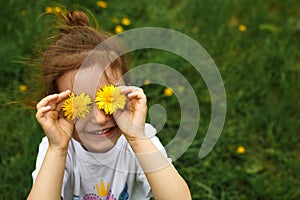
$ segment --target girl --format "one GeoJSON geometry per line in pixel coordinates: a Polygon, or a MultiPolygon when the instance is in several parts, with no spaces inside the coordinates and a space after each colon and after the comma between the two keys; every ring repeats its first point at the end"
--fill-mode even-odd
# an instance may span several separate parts
{"type": "MultiPolygon", "coordinates": [[[[45,79],[47,95],[36,106],[37,110],[36,117],[46,135],[40,145],[35,170],[33,176],[34,184],[27,199],[99,199],[135,199],[139,200],[148,199],[153,196],[157,199],[192,199],[187,185],[170,162],[162,145],[155,135],[155,129],[150,125],[145,123],[147,110],[146,97],[141,88],[126,85],[126,80],[122,77],[127,71],[123,55],[111,63],[107,69],[101,64],[105,60],[109,60],[110,54],[117,51],[116,45],[111,43],[106,52],[96,52],[94,57],[90,58],[88,62],[83,62],[94,48],[110,36],[91,27],[87,15],[79,11],[75,11],[61,16],[64,23],[60,25],[58,33],[52,36],[54,40],[42,55],[41,66],[45,79]],[[89,84],[94,82],[99,74],[103,74],[97,82],[96,89],[103,92],[108,85],[114,85],[120,91],[120,95],[125,95],[127,99],[125,108],[108,113],[105,109],[99,109],[95,96],[95,92],[89,84]],[[68,99],[82,93],[80,103],[86,102],[86,106],[91,106],[90,110],[80,114],[76,117],[65,117],[63,110],[67,111],[65,103],[68,99]]],[[[73,108],[75,100],[73,97],[73,108]]]]}

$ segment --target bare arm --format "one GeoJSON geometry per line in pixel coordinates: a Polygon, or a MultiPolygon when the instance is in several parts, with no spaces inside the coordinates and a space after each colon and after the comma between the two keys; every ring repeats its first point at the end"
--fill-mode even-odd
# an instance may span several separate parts
{"type": "Polygon", "coordinates": [[[161,153],[157,149],[150,139],[140,139],[135,141],[130,141],[131,146],[133,149],[146,176],[150,184],[152,191],[156,200],[161,200],[175,199],[186,200],[191,199],[189,188],[184,180],[180,175],[161,153]]]}
{"type": "Polygon", "coordinates": [[[61,93],[48,96],[41,100],[37,105],[37,110],[36,117],[38,121],[41,125],[44,131],[47,136],[49,142],[49,146],[40,170],[38,174],[37,178],[34,184],[28,197],[28,199],[32,200],[39,199],[48,200],[61,199],[61,192],[66,160],[68,145],[70,139],[72,134],[74,125],[69,121],[59,116],[59,112],[60,112],[63,101],[70,93],[70,91],[66,91],[61,93]]]}
{"type": "Polygon", "coordinates": [[[41,168],[34,184],[28,197],[28,199],[37,200],[44,199],[44,200],[48,199],[50,200],[58,199],[56,200],[61,199],[61,192],[64,173],[66,158],[66,153],[63,152],[59,150],[49,147],[49,149],[48,149],[41,168]]]}
{"type": "Polygon", "coordinates": [[[152,142],[145,134],[144,130],[145,128],[145,122],[147,110],[147,104],[146,96],[140,88],[129,86],[131,87],[122,87],[121,91],[128,96],[129,102],[128,100],[127,109],[123,111],[118,111],[114,116],[118,125],[123,132],[136,155],[139,162],[145,174],[153,192],[155,199],[160,200],[178,199],[187,200],[191,199],[191,195],[188,187],[185,181],[152,142]]]}

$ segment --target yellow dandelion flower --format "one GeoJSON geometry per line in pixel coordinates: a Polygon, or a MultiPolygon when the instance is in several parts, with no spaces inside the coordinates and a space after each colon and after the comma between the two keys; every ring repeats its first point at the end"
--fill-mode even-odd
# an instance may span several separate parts
{"type": "Polygon", "coordinates": [[[119,23],[119,22],[118,18],[114,17],[112,17],[112,22],[115,24],[119,23]]]}
{"type": "Polygon", "coordinates": [[[117,25],[115,28],[115,33],[118,33],[116,34],[123,32],[124,30],[124,29],[121,25],[117,25]]]}
{"type": "Polygon", "coordinates": [[[123,109],[126,103],[126,96],[120,93],[120,88],[118,88],[112,85],[106,85],[101,88],[100,88],[96,94],[95,102],[98,108],[102,110],[104,110],[105,114],[112,114],[118,109],[123,109]]]}
{"type": "Polygon", "coordinates": [[[244,25],[239,25],[238,28],[241,32],[243,32],[247,31],[247,27],[244,25]]]}
{"type": "Polygon", "coordinates": [[[121,22],[123,25],[128,26],[129,26],[131,22],[128,17],[124,17],[121,22]]]}
{"type": "Polygon", "coordinates": [[[246,150],[245,147],[241,146],[239,146],[236,151],[237,151],[238,154],[244,154],[246,150]]]}
{"type": "Polygon", "coordinates": [[[149,79],[146,79],[144,82],[145,85],[149,85],[151,83],[149,79]]]}
{"type": "Polygon", "coordinates": [[[23,84],[22,83],[19,87],[19,91],[24,92],[27,90],[27,86],[23,84]]]}
{"type": "Polygon", "coordinates": [[[178,91],[181,93],[183,93],[185,89],[183,86],[178,86],[178,91]]]}
{"type": "Polygon", "coordinates": [[[73,120],[76,118],[84,118],[90,111],[90,105],[92,102],[90,96],[84,93],[82,93],[78,95],[74,95],[74,93],[71,93],[67,99],[65,101],[62,107],[62,109],[66,118],[73,120]]]}
{"type": "Polygon", "coordinates": [[[172,96],[173,94],[173,89],[168,87],[169,88],[165,88],[164,93],[165,96],[172,96]]]}
{"type": "Polygon", "coordinates": [[[54,11],[58,13],[62,12],[62,9],[60,7],[56,6],[54,7],[54,11]]]}
{"type": "Polygon", "coordinates": [[[101,1],[97,1],[96,3],[98,7],[103,8],[103,9],[107,8],[108,5],[107,2],[101,1]]]}
{"type": "Polygon", "coordinates": [[[48,13],[52,13],[53,11],[53,7],[49,7],[49,6],[45,8],[45,12],[48,13]]]}

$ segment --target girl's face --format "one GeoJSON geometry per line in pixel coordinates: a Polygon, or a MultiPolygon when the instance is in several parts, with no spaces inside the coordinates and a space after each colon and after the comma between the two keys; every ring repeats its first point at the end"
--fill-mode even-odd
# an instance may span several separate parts
{"type": "Polygon", "coordinates": [[[99,110],[95,104],[94,100],[96,91],[105,85],[109,84],[118,85],[124,85],[121,72],[116,74],[116,69],[113,71],[110,67],[106,69],[106,73],[110,80],[108,81],[106,77],[102,72],[100,76],[96,66],[84,69],[69,71],[64,74],[57,80],[58,88],[60,92],[70,89],[72,91],[76,94],[83,92],[89,95],[93,101],[92,104],[90,113],[84,118],[80,118],[75,121],[75,126],[73,134],[73,138],[80,142],[85,149],[90,152],[105,152],[111,149],[116,143],[122,133],[118,127],[113,115],[106,115],[103,110],[99,110]]]}

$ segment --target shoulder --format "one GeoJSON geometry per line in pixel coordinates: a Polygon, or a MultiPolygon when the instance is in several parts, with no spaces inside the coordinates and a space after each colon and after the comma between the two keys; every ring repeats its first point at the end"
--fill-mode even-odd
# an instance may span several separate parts
{"type": "Polygon", "coordinates": [[[155,136],[156,136],[157,131],[155,127],[152,125],[148,123],[146,123],[145,126],[145,132],[146,136],[148,136],[150,138],[154,137],[155,136]]]}
{"type": "Polygon", "coordinates": [[[42,161],[46,153],[49,146],[49,144],[48,140],[46,136],[44,136],[41,141],[39,145],[38,154],[38,159],[42,159],[42,161]]]}
{"type": "Polygon", "coordinates": [[[45,136],[44,136],[41,141],[39,147],[42,148],[46,148],[47,149],[49,145],[49,142],[47,137],[45,136]]]}
{"type": "Polygon", "coordinates": [[[170,163],[172,162],[172,159],[168,157],[166,150],[164,146],[161,142],[159,138],[158,138],[156,134],[157,134],[157,132],[156,128],[152,125],[148,123],[146,123],[145,126],[145,134],[150,138],[152,142],[161,153],[167,158],[170,163]]]}
{"type": "MultiPolygon", "coordinates": [[[[37,162],[42,162],[44,159],[49,146],[49,142],[47,137],[46,136],[42,138],[42,140],[39,145],[39,149],[37,158],[37,162]]],[[[66,170],[71,170],[72,167],[71,167],[73,163],[73,159],[75,152],[74,148],[75,148],[73,143],[72,138],[69,143],[67,155],[66,162],[66,170]]],[[[41,163],[40,164],[41,166],[41,163]]]]}

